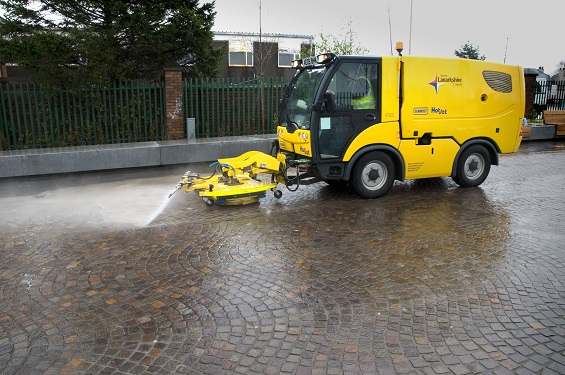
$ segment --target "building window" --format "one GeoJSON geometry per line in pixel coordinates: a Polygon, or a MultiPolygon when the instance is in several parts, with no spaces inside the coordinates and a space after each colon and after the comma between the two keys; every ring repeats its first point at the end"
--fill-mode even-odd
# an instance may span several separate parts
{"type": "Polygon", "coordinates": [[[253,54],[250,52],[239,51],[231,52],[230,50],[229,55],[229,65],[232,66],[253,66],[253,54]]]}
{"type": "Polygon", "coordinates": [[[279,52],[278,55],[278,66],[281,67],[291,67],[291,62],[294,60],[299,58],[299,54],[298,53],[284,52],[279,52]]]}
{"type": "Polygon", "coordinates": [[[253,66],[253,54],[249,45],[244,39],[239,40],[229,40],[229,66],[253,66]]]}

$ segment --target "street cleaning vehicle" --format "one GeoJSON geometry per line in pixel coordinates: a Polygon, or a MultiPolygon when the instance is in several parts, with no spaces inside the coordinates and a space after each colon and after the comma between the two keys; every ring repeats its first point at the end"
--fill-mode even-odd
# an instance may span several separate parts
{"type": "Polygon", "coordinates": [[[322,181],[332,184],[347,184],[362,198],[374,198],[382,196],[390,190],[395,180],[415,179],[450,176],[454,182],[463,187],[479,186],[487,177],[492,165],[498,165],[500,153],[511,153],[517,150],[521,141],[520,133],[525,106],[524,76],[522,67],[465,59],[401,56],[402,47],[398,44],[399,57],[336,56],[330,53],[293,61],[296,73],[284,90],[277,129],[277,150],[275,156],[253,151],[232,159],[218,160],[218,176],[206,178],[185,175],[177,187],[189,191],[197,191],[206,202],[222,204],[243,204],[254,201],[271,189],[278,198],[283,193],[275,187],[280,183],[293,191],[301,185],[322,181]],[[271,176],[270,181],[260,182],[257,177],[261,172],[271,176]]]}

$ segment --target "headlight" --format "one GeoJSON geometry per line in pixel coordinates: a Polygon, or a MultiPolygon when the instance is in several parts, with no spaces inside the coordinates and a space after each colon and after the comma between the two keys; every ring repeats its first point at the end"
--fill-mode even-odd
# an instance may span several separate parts
{"type": "Polygon", "coordinates": [[[335,54],[331,53],[325,53],[316,56],[317,62],[321,64],[326,64],[330,62],[336,57],[335,54]]]}
{"type": "Polygon", "coordinates": [[[298,136],[299,140],[303,141],[307,141],[308,139],[308,134],[306,133],[300,133],[298,136]]]}

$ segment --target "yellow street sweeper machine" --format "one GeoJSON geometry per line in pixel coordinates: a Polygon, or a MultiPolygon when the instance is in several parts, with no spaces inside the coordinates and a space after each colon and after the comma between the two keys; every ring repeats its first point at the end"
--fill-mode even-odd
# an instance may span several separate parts
{"type": "Polygon", "coordinates": [[[387,194],[395,180],[400,180],[450,176],[461,187],[479,186],[487,177],[492,165],[498,165],[498,153],[511,153],[517,150],[521,141],[520,133],[525,104],[524,74],[521,67],[475,60],[406,56],[396,57],[336,56],[330,53],[294,61],[296,72],[289,84],[285,87],[280,108],[275,157],[255,150],[234,158],[217,160],[215,173],[208,177],[186,173],[176,188],[197,192],[207,204],[245,204],[255,202],[270,189],[278,199],[282,194],[278,183],[293,191],[300,185],[321,181],[348,184],[353,191],[363,198],[375,198],[387,194]]]}

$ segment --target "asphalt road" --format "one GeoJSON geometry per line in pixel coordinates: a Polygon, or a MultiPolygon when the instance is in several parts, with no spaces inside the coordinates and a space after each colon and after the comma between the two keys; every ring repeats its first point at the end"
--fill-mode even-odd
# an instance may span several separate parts
{"type": "Polygon", "coordinates": [[[270,194],[259,203],[245,206],[207,208],[197,195],[178,192],[169,200],[167,196],[185,170],[208,172],[205,164],[0,180],[0,374],[132,374],[143,373],[236,374],[241,373],[288,374],[565,374],[565,142],[531,142],[522,144],[517,154],[503,155],[481,187],[458,188],[449,178],[396,182],[389,194],[377,200],[362,200],[345,189],[336,189],[321,183],[284,193],[279,201],[270,194]]]}

